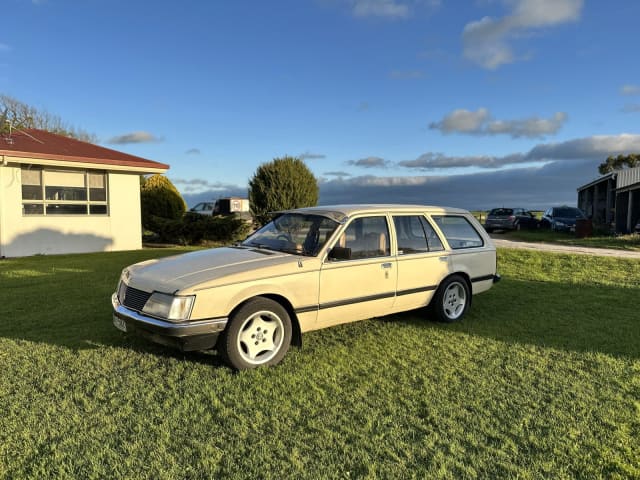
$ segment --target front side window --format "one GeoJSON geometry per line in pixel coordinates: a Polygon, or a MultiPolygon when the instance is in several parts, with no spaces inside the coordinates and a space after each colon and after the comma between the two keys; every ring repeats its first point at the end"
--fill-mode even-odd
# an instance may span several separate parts
{"type": "Polygon", "coordinates": [[[381,216],[369,217],[357,218],[350,223],[338,240],[338,246],[344,248],[350,249],[350,258],[355,259],[372,258],[386,256],[390,256],[390,250],[389,231],[386,218],[381,216]]]}
{"type": "Polygon", "coordinates": [[[465,217],[453,215],[433,215],[433,219],[443,233],[452,249],[456,249],[482,247],[484,244],[483,240],[475,229],[465,217]]]}
{"type": "Polygon", "coordinates": [[[108,211],[106,174],[104,172],[73,170],[51,170],[29,167],[21,169],[23,215],[106,215],[108,211]]]}

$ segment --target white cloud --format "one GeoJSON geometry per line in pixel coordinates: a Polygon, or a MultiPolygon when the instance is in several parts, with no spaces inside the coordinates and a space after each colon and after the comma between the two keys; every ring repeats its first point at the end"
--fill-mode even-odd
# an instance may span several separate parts
{"type": "Polygon", "coordinates": [[[432,123],[429,126],[430,129],[436,129],[446,133],[479,133],[482,129],[482,127],[490,117],[489,111],[485,108],[479,108],[476,112],[463,109],[457,109],[446,115],[441,121],[432,123]]]}
{"type": "Polygon", "coordinates": [[[409,7],[405,4],[399,2],[395,0],[353,0],[353,14],[357,17],[367,17],[372,16],[390,18],[405,18],[409,16],[409,7]]]}
{"type": "Polygon", "coordinates": [[[448,156],[441,153],[428,152],[413,160],[397,162],[399,166],[409,168],[420,170],[430,170],[471,167],[493,169],[497,169],[509,165],[529,162],[523,154],[514,154],[501,157],[491,156],[448,156]]]}
{"type": "Polygon", "coordinates": [[[297,156],[299,158],[303,160],[310,160],[325,159],[326,155],[322,154],[314,153],[307,151],[297,156]]]}
{"type": "Polygon", "coordinates": [[[185,153],[185,154],[192,155],[200,155],[201,153],[200,149],[196,148],[189,148],[185,153]]]}
{"type": "Polygon", "coordinates": [[[625,154],[640,152],[640,134],[621,134],[619,135],[602,135],[575,139],[562,142],[538,144],[526,153],[515,153],[503,156],[480,155],[476,156],[448,156],[441,153],[428,152],[413,160],[401,161],[397,163],[398,166],[422,171],[430,171],[472,167],[490,169],[498,169],[519,164],[560,161],[602,160],[611,155],[625,154]]]}
{"type": "Polygon", "coordinates": [[[212,182],[202,179],[179,179],[171,179],[172,183],[178,188],[181,193],[194,195],[199,194],[206,193],[209,198],[203,198],[198,201],[202,201],[216,197],[225,196],[237,196],[239,192],[245,192],[241,195],[246,195],[246,187],[241,187],[236,185],[223,183],[224,182],[212,182]],[[228,192],[233,192],[232,194],[228,192]]]}
{"type": "Polygon", "coordinates": [[[620,89],[620,94],[625,96],[640,95],[640,85],[634,85],[626,84],[628,85],[623,85],[620,89]]]}
{"type": "Polygon", "coordinates": [[[552,117],[547,119],[535,117],[511,120],[493,120],[487,108],[480,108],[476,112],[463,109],[454,110],[438,122],[434,122],[429,125],[430,129],[440,130],[443,134],[456,133],[479,135],[492,135],[505,134],[515,138],[525,137],[530,138],[537,138],[557,133],[566,121],[568,117],[565,112],[556,112],[552,117]]]}
{"type": "Polygon", "coordinates": [[[341,171],[330,171],[328,172],[324,172],[323,175],[337,177],[347,177],[351,176],[351,174],[347,172],[341,171]]]}
{"type": "Polygon", "coordinates": [[[444,205],[469,209],[487,209],[502,205],[521,206],[532,209],[544,209],[555,204],[575,204],[577,199],[576,188],[590,181],[597,176],[597,166],[601,160],[569,162],[553,162],[538,167],[518,168],[494,172],[441,176],[398,176],[382,177],[366,176],[336,179],[320,184],[320,205],[348,203],[388,203],[390,198],[396,203],[444,205]]]}
{"type": "Polygon", "coordinates": [[[0,52],[6,52],[11,50],[10,46],[6,44],[2,43],[0,43],[0,52]]]}
{"type": "Polygon", "coordinates": [[[513,39],[528,33],[533,30],[557,25],[578,20],[583,6],[583,0],[511,0],[506,2],[512,9],[508,15],[500,18],[485,17],[479,20],[468,23],[464,28],[462,35],[464,56],[471,61],[487,69],[493,70],[504,64],[512,63],[526,57],[517,55],[510,44],[513,39]]]}
{"type": "Polygon", "coordinates": [[[357,160],[351,160],[346,162],[346,164],[358,167],[369,168],[386,168],[389,164],[389,162],[379,157],[375,157],[371,156],[373,157],[368,157],[357,160]]]}
{"type": "Polygon", "coordinates": [[[143,143],[150,143],[161,142],[162,138],[157,137],[149,132],[141,131],[137,131],[113,137],[106,142],[112,144],[120,144],[143,143]]]}
{"type": "Polygon", "coordinates": [[[626,133],[617,135],[599,135],[570,140],[565,142],[542,144],[537,145],[526,154],[527,159],[532,160],[568,160],[591,159],[599,159],[603,160],[610,155],[627,154],[640,151],[640,134],[629,134],[626,133]]]}

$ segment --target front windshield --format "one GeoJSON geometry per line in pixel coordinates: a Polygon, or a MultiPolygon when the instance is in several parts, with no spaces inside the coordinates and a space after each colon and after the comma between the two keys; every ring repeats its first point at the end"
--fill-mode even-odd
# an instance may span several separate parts
{"type": "Polygon", "coordinates": [[[251,247],[257,247],[303,255],[313,256],[317,255],[339,225],[336,221],[320,215],[287,213],[276,218],[246,239],[241,245],[251,247]]]}

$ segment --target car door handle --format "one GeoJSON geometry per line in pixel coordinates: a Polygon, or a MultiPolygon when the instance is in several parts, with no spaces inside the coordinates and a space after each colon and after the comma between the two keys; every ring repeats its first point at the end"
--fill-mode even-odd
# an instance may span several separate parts
{"type": "Polygon", "coordinates": [[[449,257],[447,256],[440,256],[439,259],[440,261],[447,262],[449,257]]]}
{"type": "Polygon", "coordinates": [[[386,269],[392,268],[392,263],[389,262],[381,264],[381,268],[386,269]]]}

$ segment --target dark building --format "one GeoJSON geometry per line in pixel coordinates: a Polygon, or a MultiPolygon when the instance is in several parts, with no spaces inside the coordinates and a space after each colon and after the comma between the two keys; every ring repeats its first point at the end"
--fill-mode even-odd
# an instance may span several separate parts
{"type": "Polygon", "coordinates": [[[578,188],[578,207],[593,220],[594,225],[610,229],[618,233],[629,233],[633,231],[634,227],[640,220],[640,167],[614,171],[578,188]]]}

